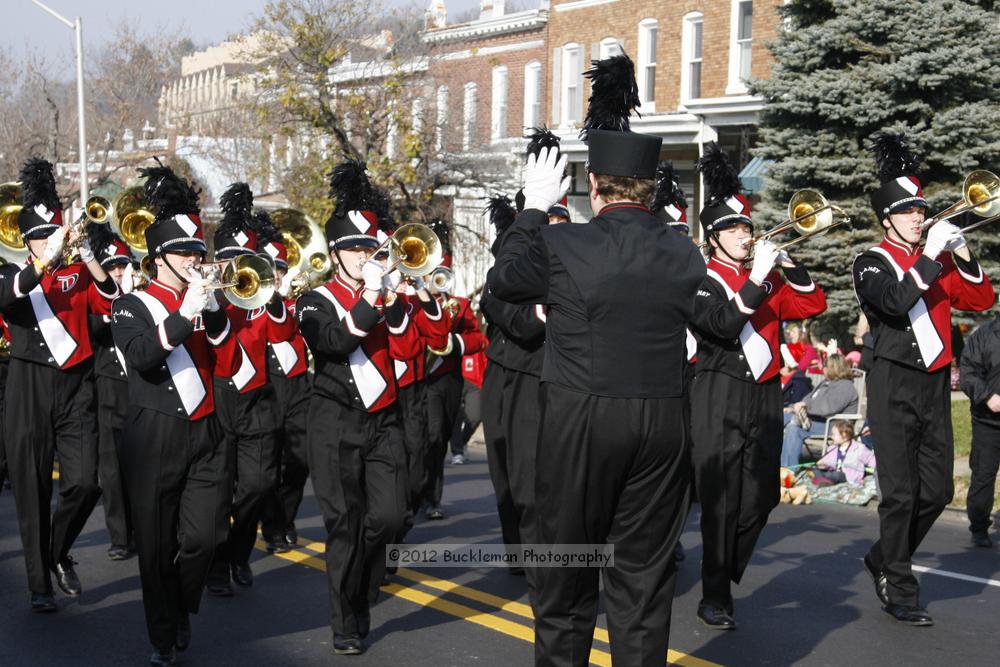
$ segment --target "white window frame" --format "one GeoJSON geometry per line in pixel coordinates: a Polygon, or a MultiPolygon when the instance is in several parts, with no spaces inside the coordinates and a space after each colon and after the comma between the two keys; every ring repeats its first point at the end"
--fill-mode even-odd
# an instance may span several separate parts
{"type": "Polygon", "coordinates": [[[624,47],[621,41],[615,37],[607,37],[602,39],[599,45],[599,58],[603,60],[616,55],[624,54],[624,47]]]}
{"type": "MultiPolygon", "coordinates": [[[[681,84],[680,99],[682,105],[694,99],[699,99],[690,95],[692,81],[691,72],[692,66],[695,62],[704,63],[704,15],[700,12],[691,12],[683,16],[681,54],[681,84]],[[695,24],[700,24],[702,32],[702,57],[696,60],[692,56],[694,46],[695,24]]],[[[699,80],[699,94],[701,86],[701,80],[699,80]]],[[[703,79],[703,70],[699,78],[703,79]]]]}
{"type": "Polygon", "coordinates": [[[523,120],[523,126],[526,131],[534,127],[540,126],[542,122],[542,76],[541,63],[536,60],[526,64],[524,68],[523,120]]]}
{"type": "Polygon", "coordinates": [[[463,151],[469,151],[472,147],[475,139],[476,123],[477,85],[473,82],[469,82],[464,85],[463,104],[462,145],[463,151]]]}
{"type": "Polygon", "coordinates": [[[561,125],[567,127],[583,120],[583,64],[584,54],[583,45],[576,43],[567,43],[562,50],[562,74],[561,78],[562,92],[562,102],[561,125]],[[575,71],[571,68],[571,54],[575,54],[577,63],[575,71]],[[570,94],[572,90],[576,95],[576,105],[570,94]]]}
{"type": "Polygon", "coordinates": [[[742,55],[744,42],[752,46],[753,39],[751,26],[751,35],[749,39],[739,40],[739,13],[741,5],[745,2],[749,2],[752,11],[752,0],[731,0],[730,47],[727,87],[725,91],[727,95],[734,94],[745,94],[749,91],[746,83],[740,76],[742,65],[742,55]]]}
{"type": "Polygon", "coordinates": [[[645,112],[655,112],[655,97],[658,37],[658,20],[651,18],[640,20],[638,34],[638,55],[637,76],[639,93],[641,104],[640,111],[645,112]],[[652,73],[652,89],[648,86],[649,73],[652,73]],[[650,45],[651,40],[653,47],[651,52],[650,45]]]}
{"type": "Polygon", "coordinates": [[[504,64],[492,68],[491,120],[491,141],[494,142],[506,138],[507,134],[508,110],[508,69],[504,64]]]}
{"type": "Polygon", "coordinates": [[[436,95],[436,115],[435,138],[435,150],[440,153],[445,149],[445,131],[448,120],[448,106],[449,90],[447,85],[442,85],[437,88],[436,95]]]}

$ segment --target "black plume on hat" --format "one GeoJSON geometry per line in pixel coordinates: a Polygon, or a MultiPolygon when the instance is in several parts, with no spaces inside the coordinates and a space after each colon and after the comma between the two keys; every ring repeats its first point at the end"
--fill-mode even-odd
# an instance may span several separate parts
{"type": "Polygon", "coordinates": [[[531,128],[527,136],[528,142],[525,153],[526,157],[532,155],[538,156],[542,149],[547,148],[555,148],[558,152],[560,145],[560,138],[544,126],[531,128]]]}
{"type": "Polygon", "coordinates": [[[249,228],[256,233],[258,249],[269,243],[274,242],[283,242],[282,237],[280,232],[274,224],[269,214],[263,210],[257,210],[252,213],[249,222],[249,228]]]}
{"type": "Polygon", "coordinates": [[[164,166],[158,162],[158,166],[139,169],[140,176],[146,179],[144,186],[144,190],[147,201],[156,214],[156,220],[165,220],[181,214],[200,214],[200,207],[198,202],[199,192],[191,184],[177,175],[171,168],[164,166]]]}
{"type": "Polygon", "coordinates": [[[27,160],[21,170],[19,177],[22,187],[23,197],[22,201],[24,209],[32,209],[41,203],[50,211],[61,210],[62,206],[59,199],[53,174],[53,165],[45,159],[38,157],[32,157],[27,160]]]}
{"type": "Polygon", "coordinates": [[[448,223],[441,219],[435,219],[428,225],[436,234],[439,238],[441,243],[442,253],[445,255],[451,255],[450,234],[450,229],[448,223]]]}
{"type": "Polygon", "coordinates": [[[625,53],[598,61],[592,61],[592,68],[582,75],[590,79],[592,92],[589,102],[588,110],[580,134],[580,138],[586,140],[588,130],[595,129],[618,131],[630,131],[629,116],[641,105],[632,61],[625,53]]]}
{"type": "Polygon", "coordinates": [[[687,209],[687,201],[679,183],[679,179],[670,161],[661,161],[657,168],[657,187],[650,207],[651,211],[655,213],[671,205],[681,209],[687,209]]]}
{"type": "Polygon", "coordinates": [[[729,157],[722,149],[717,142],[712,142],[706,145],[704,153],[698,162],[698,169],[703,175],[708,195],[707,206],[717,204],[739,193],[741,189],[741,183],[737,172],[731,162],[729,157]]]}
{"type": "Polygon", "coordinates": [[[219,201],[221,210],[223,214],[215,234],[230,236],[252,229],[251,217],[253,208],[253,194],[249,185],[243,182],[236,182],[229,186],[221,196],[219,201]]]}
{"type": "Polygon", "coordinates": [[[514,207],[512,200],[507,195],[495,195],[487,199],[487,203],[483,210],[483,214],[488,214],[490,222],[495,228],[498,235],[502,234],[514,221],[517,213],[514,207]]]}
{"type": "Polygon", "coordinates": [[[345,216],[349,210],[373,210],[373,188],[367,176],[365,162],[349,159],[334,168],[330,174],[330,194],[336,201],[335,216],[345,216]]]}
{"type": "Polygon", "coordinates": [[[110,225],[106,224],[96,224],[91,222],[86,225],[86,230],[89,246],[96,252],[100,249],[105,247],[116,241],[122,241],[115,233],[110,230],[110,225]]]}
{"type": "Polygon", "coordinates": [[[873,135],[869,147],[877,165],[877,169],[880,180],[884,183],[900,177],[915,175],[920,165],[920,160],[911,152],[907,139],[900,133],[887,132],[883,131],[873,135]]]}

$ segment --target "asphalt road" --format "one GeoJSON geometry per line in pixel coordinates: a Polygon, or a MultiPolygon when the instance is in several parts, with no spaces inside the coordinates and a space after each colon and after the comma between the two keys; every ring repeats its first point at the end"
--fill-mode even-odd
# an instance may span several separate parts
{"type": "MultiPolygon", "coordinates": [[[[744,581],[735,591],[738,631],[722,634],[707,630],[694,619],[699,593],[700,542],[696,507],[682,539],[688,553],[680,571],[670,639],[671,661],[693,667],[713,665],[1000,665],[1000,553],[971,548],[963,515],[949,513],[938,522],[916,556],[918,565],[940,571],[920,574],[923,600],[938,624],[920,629],[899,626],[880,610],[860,559],[877,531],[876,513],[866,509],[815,505],[778,507],[765,531],[744,581]]],[[[327,664],[443,666],[452,665],[512,666],[532,663],[531,618],[523,579],[494,568],[401,570],[374,609],[369,651],[357,658],[332,655],[328,602],[322,556],[323,529],[315,502],[310,494],[298,520],[303,547],[280,558],[258,550],[252,563],[256,578],[254,586],[228,599],[205,598],[201,613],[193,619],[193,644],[180,663],[188,665],[323,665],[327,664]]],[[[53,616],[29,613],[23,561],[10,491],[0,497],[0,666],[145,664],[151,649],[146,638],[136,561],[112,562],[106,558],[107,538],[100,509],[91,518],[73,551],[85,592],[77,601],[56,595],[61,611],[53,616]]],[[[410,534],[409,543],[500,542],[500,536],[483,449],[473,447],[470,464],[446,469],[445,521],[419,523],[410,534]]],[[[591,657],[594,664],[610,664],[605,621],[601,617],[591,657]]]]}

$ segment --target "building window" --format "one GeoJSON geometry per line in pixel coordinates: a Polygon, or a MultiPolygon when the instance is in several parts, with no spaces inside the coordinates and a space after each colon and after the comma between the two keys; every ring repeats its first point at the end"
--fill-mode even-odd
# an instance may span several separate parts
{"type": "Polygon", "coordinates": [[[733,0],[731,19],[731,39],[729,73],[729,80],[726,91],[727,94],[737,94],[747,92],[746,81],[750,78],[751,70],[753,0],[733,0]]]}
{"type": "Polygon", "coordinates": [[[623,53],[623,48],[619,39],[612,37],[607,37],[600,42],[599,57],[603,60],[623,53]]]}
{"type": "Polygon", "coordinates": [[[694,11],[684,17],[682,38],[681,102],[701,97],[702,51],[703,47],[703,14],[694,11]]]}
{"type": "Polygon", "coordinates": [[[638,42],[639,54],[639,62],[637,75],[640,98],[643,110],[650,111],[654,110],[655,94],[656,62],[658,23],[656,19],[645,19],[639,23],[639,37],[638,42]]]}
{"type": "Polygon", "coordinates": [[[581,162],[571,162],[568,166],[569,172],[571,177],[569,194],[575,196],[583,196],[589,194],[589,190],[588,173],[585,164],[581,162]]]}
{"type": "Polygon", "coordinates": [[[493,67],[492,75],[491,120],[491,139],[494,141],[507,137],[508,85],[508,71],[506,66],[493,67]]]}
{"type": "Polygon", "coordinates": [[[541,63],[534,61],[527,64],[524,69],[523,122],[523,127],[528,130],[541,124],[541,63]]]}
{"type": "Polygon", "coordinates": [[[462,146],[463,150],[470,150],[475,141],[476,127],[476,97],[477,87],[475,83],[470,82],[465,85],[464,91],[463,114],[463,125],[462,146]]]}
{"type": "Polygon", "coordinates": [[[437,89],[436,100],[435,150],[439,152],[444,151],[445,143],[444,134],[448,119],[448,86],[441,86],[437,89]]]}
{"type": "Polygon", "coordinates": [[[582,48],[579,44],[570,43],[563,47],[563,69],[562,73],[563,87],[562,116],[561,121],[565,126],[582,120],[583,103],[582,48]]]}

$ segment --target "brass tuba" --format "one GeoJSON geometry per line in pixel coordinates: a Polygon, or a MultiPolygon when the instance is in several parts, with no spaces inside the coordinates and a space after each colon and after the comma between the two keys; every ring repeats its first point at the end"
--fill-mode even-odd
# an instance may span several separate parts
{"type": "Polygon", "coordinates": [[[111,207],[113,212],[111,222],[113,231],[119,235],[129,247],[136,258],[140,260],[148,254],[144,232],[155,220],[155,215],[146,200],[144,189],[142,185],[134,185],[121,191],[115,198],[111,207]]]}
{"type": "Polygon", "coordinates": [[[303,212],[293,208],[282,208],[271,212],[271,220],[281,234],[287,253],[289,270],[298,269],[300,273],[308,278],[310,284],[322,282],[332,267],[332,263],[325,235],[321,227],[303,212]]]}
{"type": "Polygon", "coordinates": [[[20,266],[26,261],[29,255],[28,248],[22,237],[18,223],[18,219],[22,206],[22,193],[20,183],[15,182],[0,184],[0,254],[9,261],[20,266]]]}

